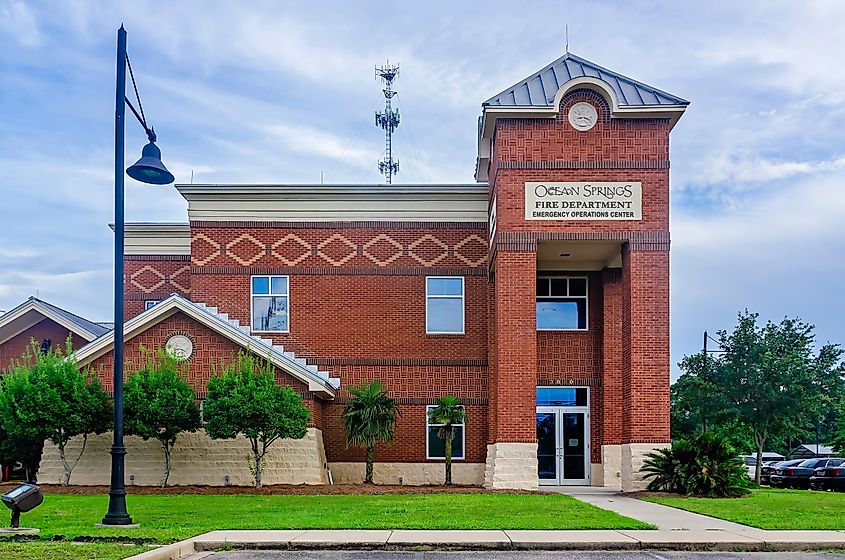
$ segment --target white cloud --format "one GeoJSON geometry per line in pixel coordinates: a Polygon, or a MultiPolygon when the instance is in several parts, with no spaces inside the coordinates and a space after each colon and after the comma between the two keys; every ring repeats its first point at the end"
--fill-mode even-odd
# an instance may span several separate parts
{"type": "Polygon", "coordinates": [[[806,175],[775,185],[765,191],[750,193],[743,197],[739,208],[725,208],[705,213],[694,207],[675,208],[672,230],[672,285],[673,357],[677,362],[682,355],[698,351],[701,332],[706,329],[728,328],[735,322],[735,313],[746,307],[776,321],[787,315],[798,316],[817,325],[819,341],[841,341],[842,318],[845,314],[845,301],[837,296],[845,269],[845,261],[839,257],[838,240],[845,237],[845,198],[841,195],[845,181],[845,169],[841,167],[822,176],[806,175]]]}
{"type": "Polygon", "coordinates": [[[6,34],[12,37],[22,45],[27,47],[36,46],[41,43],[42,37],[38,24],[34,15],[30,9],[24,2],[16,0],[0,2],[0,35],[6,34]]]}
{"type": "Polygon", "coordinates": [[[378,153],[378,148],[371,146],[366,147],[352,144],[348,138],[344,139],[336,134],[303,125],[294,126],[280,123],[265,126],[266,132],[279,141],[282,146],[293,152],[325,157],[338,163],[348,162],[358,167],[363,168],[374,165],[376,160],[373,156],[378,153]]]}
{"type": "MultiPolygon", "coordinates": [[[[180,182],[212,182],[318,182],[322,170],[328,182],[381,181],[375,166],[383,147],[383,134],[371,120],[383,101],[372,67],[388,58],[402,64],[398,85],[402,122],[395,138],[401,181],[472,181],[476,144],[476,120],[483,100],[547,64],[564,51],[561,18],[549,17],[549,2],[494,3],[450,2],[406,3],[387,13],[377,1],[282,4],[266,0],[244,4],[190,1],[165,4],[143,0],[97,3],[78,0],[45,4],[0,0],[0,41],[7,50],[0,82],[0,136],[4,226],[0,235],[0,307],[10,307],[37,289],[84,315],[105,319],[110,311],[111,232],[104,225],[112,219],[112,126],[115,30],[124,21],[145,110],[158,132],[164,160],[180,182]]],[[[838,57],[845,51],[845,3],[777,0],[708,2],[706,11],[682,2],[640,0],[626,4],[571,1],[566,5],[572,52],[693,101],[672,136],[673,240],[673,358],[698,347],[701,329],[729,326],[737,310],[746,305],[776,317],[790,311],[823,325],[826,333],[843,332],[845,312],[835,297],[842,259],[837,259],[844,185],[845,76],[838,57]]],[[[172,189],[150,189],[127,181],[127,220],[184,220],[185,201],[172,189]]],[[[131,120],[127,127],[127,165],[136,158],[145,139],[131,120]]]]}

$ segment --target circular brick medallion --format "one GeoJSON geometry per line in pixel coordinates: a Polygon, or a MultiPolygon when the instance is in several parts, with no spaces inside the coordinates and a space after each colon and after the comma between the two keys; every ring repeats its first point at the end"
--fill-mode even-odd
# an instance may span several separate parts
{"type": "Polygon", "coordinates": [[[181,361],[187,360],[192,355],[194,348],[192,340],[187,336],[180,334],[176,334],[168,338],[165,345],[166,351],[172,356],[181,361]]]}

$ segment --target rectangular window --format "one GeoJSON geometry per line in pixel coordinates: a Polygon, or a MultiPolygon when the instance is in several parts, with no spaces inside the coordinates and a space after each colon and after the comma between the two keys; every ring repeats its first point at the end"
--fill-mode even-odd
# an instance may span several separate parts
{"type": "Polygon", "coordinates": [[[588,392],[587,388],[562,387],[537,387],[537,397],[536,402],[537,406],[588,406],[588,392]]]}
{"type": "Polygon", "coordinates": [[[252,331],[257,332],[289,332],[289,276],[252,276],[251,281],[252,331]]]}
{"type": "MultiPolygon", "coordinates": [[[[429,411],[437,407],[429,404],[426,408],[426,425],[427,441],[426,453],[427,459],[445,459],[445,444],[444,440],[440,438],[439,431],[443,424],[430,424],[428,415],[429,411]]],[[[465,424],[453,424],[453,428],[454,438],[452,444],[452,460],[456,459],[460,460],[464,459],[465,447],[465,440],[464,436],[465,424]]]]}
{"type": "Polygon", "coordinates": [[[147,300],[143,303],[145,303],[145,311],[150,309],[160,301],[158,300],[147,300]]]}
{"type": "Polygon", "coordinates": [[[464,277],[426,277],[426,334],[464,334],[464,277]]]}
{"type": "Polygon", "coordinates": [[[537,330],[587,330],[587,277],[537,277],[536,316],[537,330]]]}

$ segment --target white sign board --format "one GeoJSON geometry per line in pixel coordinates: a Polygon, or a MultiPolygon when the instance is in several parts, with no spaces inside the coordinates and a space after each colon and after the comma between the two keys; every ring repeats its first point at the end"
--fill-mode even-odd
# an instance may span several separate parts
{"type": "Polygon", "coordinates": [[[611,182],[589,181],[587,182],[525,182],[525,220],[642,220],[642,182],[611,182]]]}

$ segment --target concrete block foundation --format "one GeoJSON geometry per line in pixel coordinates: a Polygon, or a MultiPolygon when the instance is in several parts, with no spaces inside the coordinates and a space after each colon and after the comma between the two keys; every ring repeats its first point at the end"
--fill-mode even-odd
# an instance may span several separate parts
{"type": "MultiPolygon", "coordinates": [[[[253,479],[248,466],[249,442],[243,437],[227,440],[213,440],[201,430],[195,433],[180,434],[173,450],[171,472],[168,484],[172,486],[187,485],[223,486],[227,475],[229,485],[253,486],[253,479]]],[[[299,440],[285,439],[275,441],[265,457],[264,484],[328,484],[325,455],[321,429],[309,428],[305,437],[299,440]]],[[[125,441],[127,449],[125,473],[127,485],[154,486],[160,483],[163,465],[163,456],[160,444],[155,440],[143,441],[140,437],[126,436],[125,441]]],[[[89,436],[84,453],[72,473],[70,483],[78,485],[108,485],[110,478],[110,453],[113,435],[109,433],[89,436]]],[[[41,483],[60,484],[64,473],[57,447],[48,442],[45,446],[37,478],[41,483]]],[[[68,456],[74,460],[82,446],[82,437],[71,439],[66,449],[68,456]]]]}

